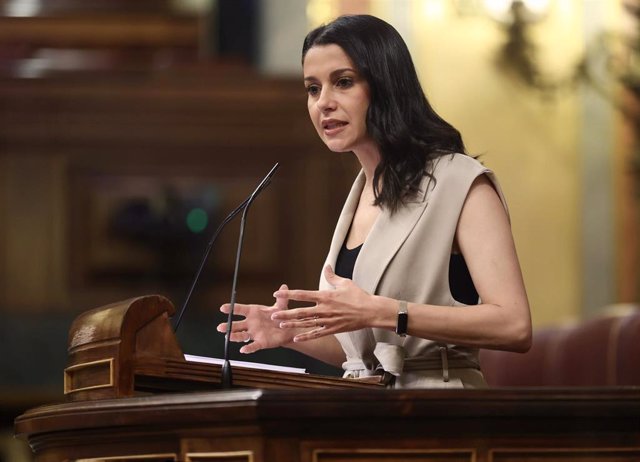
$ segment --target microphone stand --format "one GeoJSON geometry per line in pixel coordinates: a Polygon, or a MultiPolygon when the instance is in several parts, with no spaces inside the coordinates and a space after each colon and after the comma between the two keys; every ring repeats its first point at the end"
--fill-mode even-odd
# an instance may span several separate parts
{"type": "Polygon", "coordinates": [[[242,210],[244,209],[249,201],[250,197],[248,197],[225,218],[218,227],[214,234],[212,236],[207,246],[189,290],[174,324],[174,332],[177,332],[181,321],[196,285],[207,261],[214,243],[222,229],[242,210]]]}
{"type": "Polygon", "coordinates": [[[221,384],[224,389],[228,389],[232,387],[233,380],[231,366],[229,358],[229,349],[237,290],[236,290],[238,279],[239,267],[247,215],[249,208],[256,197],[270,182],[271,178],[279,166],[277,162],[267,175],[247,200],[243,212],[241,219],[240,230],[236,256],[231,296],[230,307],[227,320],[227,328],[225,336],[224,349],[224,361],[221,372],[221,384]]]}
{"type": "Polygon", "coordinates": [[[181,309],[174,324],[174,331],[176,333],[196,285],[201,275],[214,243],[221,231],[240,211],[245,210],[248,205],[270,182],[271,178],[279,166],[277,162],[263,179],[254,192],[248,197],[225,218],[211,237],[189,290],[181,309]]]}

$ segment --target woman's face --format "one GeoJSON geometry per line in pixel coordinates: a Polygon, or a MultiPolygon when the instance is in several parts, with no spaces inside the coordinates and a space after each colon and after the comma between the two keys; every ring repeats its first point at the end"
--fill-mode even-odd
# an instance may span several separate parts
{"type": "Polygon", "coordinates": [[[357,72],[351,60],[339,45],[331,44],[330,45],[314,46],[307,51],[303,64],[304,81],[308,96],[308,109],[311,120],[324,143],[334,152],[356,151],[361,148],[370,147],[373,143],[366,131],[366,116],[370,101],[368,83],[357,72]]]}

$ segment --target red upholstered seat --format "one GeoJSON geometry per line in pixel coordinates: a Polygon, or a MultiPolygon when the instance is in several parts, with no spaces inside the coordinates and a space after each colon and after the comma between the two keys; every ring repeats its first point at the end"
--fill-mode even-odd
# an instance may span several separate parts
{"type": "Polygon", "coordinates": [[[628,316],[621,319],[619,325],[617,345],[618,347],[615,360],[616,368],[616,381],[618,385],[640,385],[640,313],[638,312],[633,316],[628,316]]]}
{"type": "Polygon", "coordinates": [[[480,360],[487,382],[492,386],[595,386],[640,385],[640,310],[636,310],[624,316],[602,316],[591,319],[571,327],[558,327],[541,329],[534,331],[532,349],[524,354],[487,350],[481,350],[480,360]]]}

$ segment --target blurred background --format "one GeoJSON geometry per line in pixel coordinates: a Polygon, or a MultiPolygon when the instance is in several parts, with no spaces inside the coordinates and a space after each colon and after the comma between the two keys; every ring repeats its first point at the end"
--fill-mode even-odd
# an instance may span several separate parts
{"type": "MultiPolygon", "coordinates": [[[[282,163],[277,177],[251,208],[238,287],[238,300],[271,304],[273,291],[283,282],[298,288],[315,288],[336,219],[357,168],[353,156],[330,153],[318,139],[307,117],[300,65],[301,42],[308,30],[343,13],[371,13],[395,25],[409,46],[428,97],[438,112],[461,131],[469,151],[497,173],[510,205],[513,230],[530,299],[535,327],[562,325],[632,306],[638,299],[638,188],[640,157],[638,146],[640,77],[639,3],[629,0],[67,0],[0,0],[0,351],[0,461],[30,460],[26,443],[12,439],[13,419],[28,407],[62,400],[62,374],[66,361],[67,332],[73,318],[85,310],[138,295],[160,293],[181,305],[211,232],[231,209],[241,202],[276,161],[282,163]]],[[[185,353],[220,357],[222,337],[214,329],[222,319],[217,307],[229,299],[239,223],[227,227],[216,244],[178,336],[185,353]]],[[[270,351],[246,359],[304,367],[313,372],[333,374],[334,370],[287,351],[270,351]]]]}

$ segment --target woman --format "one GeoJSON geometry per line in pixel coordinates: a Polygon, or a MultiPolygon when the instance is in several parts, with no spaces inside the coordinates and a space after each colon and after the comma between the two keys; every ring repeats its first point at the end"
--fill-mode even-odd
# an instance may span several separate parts
{"type": "MultiPolygon", "coordinates": [[[[246,318],[233,324],[231,341],[250,342],[239,350],[247,354],[266,348],[286,346],[345,369],[345,376],[356,378],[378,378],[395,387],[485,387],[477,357],[478,347],[526,352],[531,343],[531,323],[527,298],[510,229],[506,205],[493,173],[465,153],[459,132],[433,112],[421,88],[408,49],[397,31],[384,21],[368,15],[343,16],[310,32],[303,43],[302,61],[310,117],[321,139],[334,152],[354,152],[362,167],[341,213],[317,291],[291,290],[284,284],[274,295],[276,302],[272,307],[236,304],[234,313],[246,318]],[[287,309],[289,300],[307,302],[307,308],[287,309]]],[[[225,322],[217,330],[225,332],[225,322]]],[[[227,314],[229,305],[220,307],[227,314]]]]}

